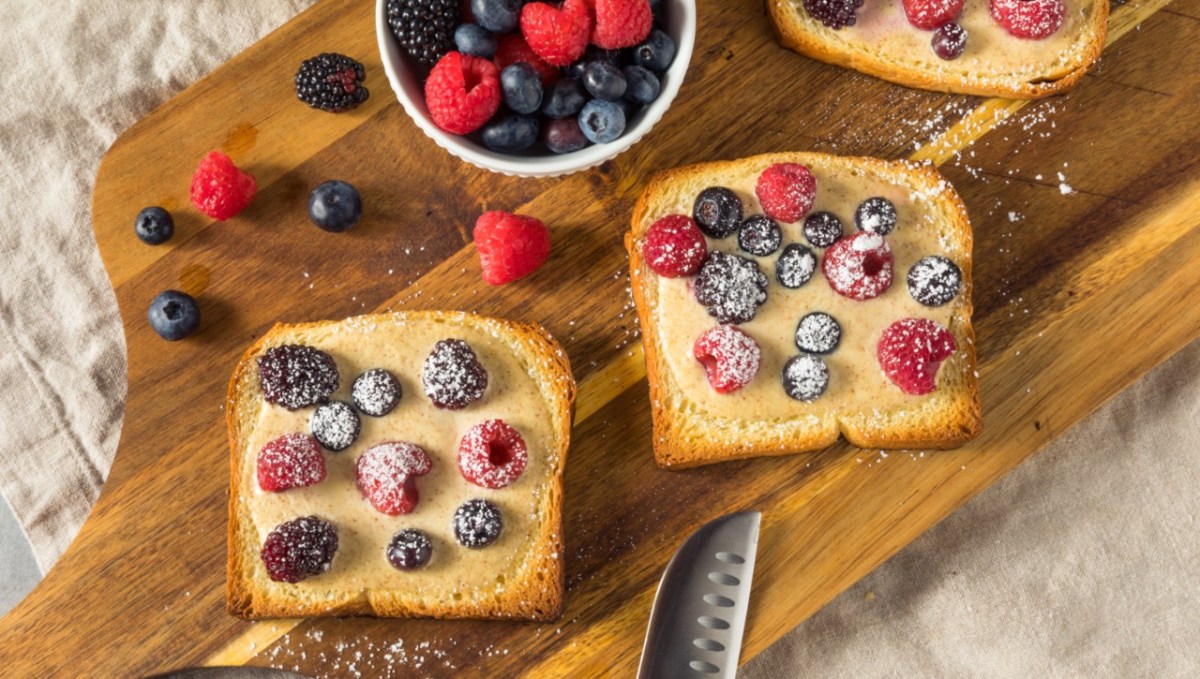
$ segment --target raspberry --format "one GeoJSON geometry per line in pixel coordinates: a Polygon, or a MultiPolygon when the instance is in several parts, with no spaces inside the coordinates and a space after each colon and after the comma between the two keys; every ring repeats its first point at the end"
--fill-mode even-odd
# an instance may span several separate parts
{"type": "Polygon", "coordinates": [[[650,3],[646,0],[594,0],[595,24],[590,41],[598,47],[611,50],[631,47],[643,42],[650,34],[653,18],[650,3]]]}
{"type": "Polygon", "coordinates": [[[877,357],[881,368],[888,378],[904,392],[913,395],[928,394],[936,389],[935,378],[942,362],[952,354],[957,348],[954,336],[944,327],[929,319],[907,318],[891,324],[884,332],[877,345],[877,357]]]}
{"type": "Polygon", "coordinates": [[[863,0],[802,0],[802,3],[807,12],[825,26],[831,29],[835,30],[856,24],[856,10],[863,5],[863,0]]]}
{"type": "Polygon", "coordinates": [[[310,576],[315,576],[328,571],[338,547],[337,531],[331,524],[315,516],[306,516],[282,523],[274,528],[268,535],[260,552],[260,556],[271,579],[278,582],[296,583],[310,576]]]}
{"type": "Polygon", "coordinates": [[[756,193],[764,212],[770,217],[779,221],[791,223],[799,220],[805,216],[813,206],[816,190],[816,180],[806,166],[793,163],[779,163],[769,167],[759,176],[756,186],[756,193]]]}
{"type": "Polygon", "coordinates": [[[380,443],[370,448],[359,457],[356,463],[356,486],[376,511],[393,516],[412,512],[418,504],[419,496],[414,477],[428,474],[432,467],[432,462],[425,450],[414,444],[399,441],[380,443]]]}
{"type": "Polygon", "coordinates": [[[283,406],[292,411],[326,401],[339,385],[339,375],[335,362],[329,354],[306,345],[282,345],[268,349],[257,360],[260,384],[266,401],[283,406]]]}
{"type": "Polygon", "coordinates": [[[431,119],[440,128],[453,134],[467,134],[480,128],[493,116],[499,107],[502,99],[498,70],[495,65],[486,60],[450,51],[441,58],[431,71],[425,83],[425,96],[431,119]]]}
{"type": "Polygon", "coordinates": [[[193,174],[190,191],[191,202],[202,213],[219,221],[224,221],[234,216],[250,203],[256,192],[257,187],[254,177],[238,169],[226,154],[214,150],[207,154],[193,174]]]}
{"type": "Polygon", "coordinates": [[[561,67],[568,66],[583,54],[588,44],[592,26],[591,15],[586,0],[566,0],[558,8],[543,2],[534,2],[523,6],[520,17],[520,29],[529,48],[548,64],[561,67]]]}
{"type": "Polygon", "coordinates": [[[446,339],[437,342],[423,364],[422,381],[425,392],[437,408],[461,411],[471,403],[483,397],[488,384],[488,374],[468,344],[461,339],[446,339]]]}
{"type": "Polygon", "coordinates": [[[956,19],[962,11],[964,4],[964,0],[903,0],[902,5],[909,23],[918,28],[926,30],[932,30],[956,19]]]}
{"type": "Polygon", "coordinates": [[[730,393],[747,385],[757,375],[761,362],[761,349],[754,339],[735,325],[719,325],[707,331],[696,340],[693,349],[694,356],[704,367],[709,384],[718,393],[730,393]]]}
{"type": "Polygon", "coordinates": [[[289,433],[271,440],[259,451],[256,462],[257,480],[259,485],[263,490],[277,492],[299,487],[305,487],[321,482],[326,476],[326,466],[317,442],[313,437],[299,433],[289,433]]]}
{"type": "Polygon", "coordinates": [[[520,279],[536,271],[547,258],[551,247],[549,231],[543,223],[534,217],[510,214],[502,211],[490,211],[483,214],[477,219],[473,232],[474,241],[480,257],[483,280],[490,285],[500,285],[520,279]]]}
{"type": "Polygon", "coordinates": [[[861,301],[871,299],[882,294],[890,287],[893,276],[894,258],[890,247],[880,235],[866,231],[861,231],[841,239],[827,249],[821,264],[823,273],[832,289],[845,297],[861,301]]]}
{"type": "Polygon", "coordinates": [[[532,50],[520,33],[516,32],[498,36],[497,49],[493,61],[499,70],[502,70],[510,64],[523,61],[533,67],[538,74],[544,87],[560,77],[560,73],[558,68],[547,63],[532,50]]]}
{"type": "Polygon", "coordinates": [[[756,261],[720,251],[712,251],[707,257],[695,281],[694,294],[698,302],[705,306],[708,313],[722,324],[733,324],[750,322],[755,317],[758,307],[767,301],[768,280],[756,261]]]}
{"type": "Polygon", "coordinates": [[[460,440],[457,458],[459,470],[466,480],[476,485],[491,489],[503,488],[515,482],[522,474],[528,464],[528,454],[525,442],[519,432],[502,420],[492,419],[473,426],[460,440]]]}
{"type": "Polygon", "coordinates": [[[643,245],[643,256],[651,270],[663,277],[677,277],[693,275],[699,271],[707,255],[707,245],[703,235],[693,219],[682,215],[669,215],[659,219],[651,225],[646,234],[643,245]]]}
{"type": "Polygon", "coordinates": [[[1063,0],[990,0],[990,12],[992,17],[1010,34],[1020,38],[1031,39],[1041,39],[1049,36],[1059,29],[1065,17],[1065,6],[1063,0]]]}

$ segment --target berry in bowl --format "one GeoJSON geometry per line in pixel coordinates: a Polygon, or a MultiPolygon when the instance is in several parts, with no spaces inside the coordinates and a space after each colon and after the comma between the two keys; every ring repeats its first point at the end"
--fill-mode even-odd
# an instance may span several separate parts
{"type": "Polygon", "coordinates": [[[616,156],[639,140],[661,119],[680,87],[690,59],[695,31],[695,0],[565,0],[558,2],[507,0],[377,0],[376,29],[384,67],[396,95],[410,117],[436,143],[453,155],[485,169],[516,176],[557,176],[593,167],[616,156]]]}

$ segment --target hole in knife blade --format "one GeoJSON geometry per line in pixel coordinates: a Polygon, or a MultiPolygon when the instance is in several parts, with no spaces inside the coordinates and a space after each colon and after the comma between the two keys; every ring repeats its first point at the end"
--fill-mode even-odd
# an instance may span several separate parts
{"type": "Polygon", "coordinates": [[[699,624],[712,629],[722,630],[727,629],[730,627],[729,623],[723,619],[710,616],[700,616],[697,620],[699,624]]]}
{"type": "Polygon", "coordinates": [[[714,640],[705,638],[697,638],[693,640],[694,645],[704,650],[716,652],[720,652],[725,650],[724,645],[714,640]]]}
{"type": "Polygon", "coordinates": [[[736,604],[732,599],[720,595],[712,594],[705,594],[702,599],[708,604],[720,607],[732,607],[736,604]]]}
{"type": "Polygon", "coordinates": [[[737,554],[728,552],[718,552],[714,555],[718,560],[732,564],[741,564],[745,563],[745,559],[741,556],[737,554]]]}
{"type": "Polygon", "coordinates": [[[737,577],[724,573],[718,572],[710,572],[707,577],[715,583],[730,586],[735,586],[741,583],[737,577]]]}
{"type": "Polygon", "coordinates": [[[698,672],[711,674],[719,672],[720,668],[713,664],[704,661],[694,660],[689,663],[689,665],[692,669],[698,672]]]}

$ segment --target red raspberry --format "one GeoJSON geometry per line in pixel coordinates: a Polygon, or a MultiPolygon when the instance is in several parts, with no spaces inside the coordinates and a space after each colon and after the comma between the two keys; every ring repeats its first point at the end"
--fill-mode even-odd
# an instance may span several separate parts
{"type": "Polygon", "coordinates": [[[520,477],[529,462],[526,445],[520,433],[502,420],[491,419],[474,426],[461,439],[457,455],[459,469],[465,479],[473,484],[490,489],[498,489],[510,485],[520,477]]]}
{"type": "Polygon", "coordinates": [[[909,23],[918,28],[928,30],[932,30],[955,20],[961,14],[964,4],[964,0],[903,0],[903,8],[909,23]]]}
{"type": "Polygon", "coordinates": [[[642,42],[649,36],[652,25],[652,11],[648,0],[594,0],[593,4],[595,12],[595,26],[592,32],[591,42],[597,46],[606,49],[617,49],[634,46],[642,42]]]}
{"type": "Polygon", "coordinates": [[[918,395],[930,393],[936,389],[935,378],[942,362],[956,350],[955,338],[946,328],[930,319],[906,318],[890,325],[884,332],[877,345],[877,357],[881,368],[891,381],[907,394],[918,395]]]}
{"type": "Polygon", "coordinates": [[[558,68],[547,63],[532,50],[519,32],[497,36],[497,48],[493,61],[497,68],[501,70],[512,63],[525,62],[532,66],[538,74],[543,85],[547,85],[560,77],[560,72],[558,68]]]}
{"type": "Polygon", "coordinates": [[[558,8],[543,2],[534,2],[523,6],[520,17],[520,29],[528,46],[549,65],[562,67],[569,65],[582,56],[588,44],[592,26],[590,9],[584,0],[566,0],[558,8]]]}
{"type": "Polygon", "coordinates": [[[494,64],[486,60],[452,51],[444,55],[432,69],[425,83],[425,98],[431,119],[439,128],[454,134],[468,134],[483,126],[495,113],[500,105],[502,97],[498,70],[494,64]]]}
{"type": "Polygon", "coordinates": [[[238,169],[226,154],[214,150],[207,154],[193,174],[190,191],[191,202],[202,213],[216,220],[224,221],[234,216],[250,203],[256,192],[256,183],[254,177],[238,169]]]}
{"type": "Polygon", "coordinates": [[[694,344],[693,352],[696,359],[703,364],[709,382],[713,389],[719,393],[729,393],[744,387],[755,377],[761,362],[761,350],[756,341],[735,325],[718,325],[704,333],[694,344]]]}
{"type": "Polygon", "coordinates": [[[384,442],[371,447],[360,456],[356,463],[356,483],[359,490],[376,510],[389,515],[407,514],[414,510],[419,500],[415,477],[427,474],[433,466],[429,455],[417,445],[404,442],[384,442]]]}
{"type": "Polygon", "coordinates": [[[833,290],[846,297],[861,301],[871,299],[880,295],[888,289],[892,283],[894,259],[891,249],[882,236],[871,232],[862,231],[840,239],[827,249],[821,264],[823,274],[833,290]]]}
{"type": "Polygon", "coordinates": [[[771,166],[764,170],[757,180],[756,193],[765,214],[773,219],[784,222],[797,222],[811,210],[815,198],[816,188],[816,180],[806,166],[793,163],[779,163],[771,166]]]}
{"type": "Polygon", "coordinates": [[[1020,38],[1033,39],[1041,39],[1049,36],[1059,29],[1065,17],[1065,6],[1063,0],[990,0],[990,14],[1010,34],[1020,38]]]}
{"type": "Polygon", "coordinates": [[[682,215],[668,215],[657,220],[647,231],[643,245],[643,255],[649,267],[657,274],[668,277],[677,277],[693,275],[699,271],[707,255],[707,246],[704,236],[692,218],[682,215]]]}
{"type": "Polygon", "coordinates": [[[549,231],[543,223],[534,217],[510,214],[502,211],[488,211],[478,218],[473,231],[475,244],[480,257],[483,280],[491,285],[501,285],[524,277],[536,271],[547,258],[551,247],[549,231]]]}
{"type": "Polygon", "coordinates": [[[256,464],[258,485],[265,491],[283,491],[293,488],[310,486],[320,482],[326,477],[326,466],[317,441],[311,436],[300,433],[289,433],[274,439],[267,443],[258,453],[256,464]]]}
{"type": "Polygon", "coordinates": [[[315,516],[305,516],[278,525],[268,535],[260,552],[260,556],[271,580],[292,583],[298,582],[310,576],[315,576],[328,571],[338,548],[338,535],[333,525],[315,516]]]}

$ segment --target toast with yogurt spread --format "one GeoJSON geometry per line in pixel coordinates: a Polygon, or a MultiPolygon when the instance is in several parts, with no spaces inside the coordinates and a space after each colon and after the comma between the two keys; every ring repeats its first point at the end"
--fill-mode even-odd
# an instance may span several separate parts
{"type": "Polygon", "coordinates": [[[807,153],[782,153],[675,168],[654,176],[638,200],[625,241],[630,256],[631,286],[641,327],[651,400],[655,458],[662,467],[680,468],[734,459],[818,450],[843,438],[862,448],[952,448],[980,433],[981,412],[972,323],[972,235],[964,206],[952,187],[929,165],[807,153]]]}
{"type": "Polygon", "coordinates": [[[891,0],[766,0],[766,7],[781,45],[820,61],[850,68],[899,84],[924,89],[974,95],[1029,99],[1061,93],[1073,87],[1097,60],[1104,45],[1109,11],[1109,0],[891,0]]]}
{"type": "Polygon", "coordinates": [[[542,327],[456,312],[413,311],[355,317],[340,321],[276,325],[246,351],[232,375],[226,408],[231,460],[227,603],[230,613],[249,618],[367,615],[395,617],[558,619],[563,600],[562,481],[576,388],[565,352],[542,327]]]}

